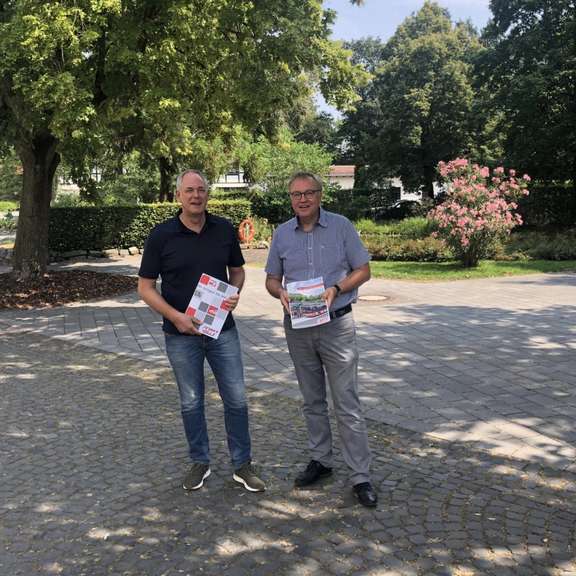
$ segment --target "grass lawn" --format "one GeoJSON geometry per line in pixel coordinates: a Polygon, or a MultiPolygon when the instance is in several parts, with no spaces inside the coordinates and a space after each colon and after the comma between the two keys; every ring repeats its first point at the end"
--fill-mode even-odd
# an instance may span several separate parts
{"type": "Polygon", "coordinates": [[[18,210],[19,206],[17,202],[13,201],[8,201],[0,200],[0,211],[4,212],[7,211],[13,211],[18,210]]]}
{"type": "Polygon", "coordinates": [[[576,261],[572,260],[568,261],[533,260],[529,261],[482,261],[477,268],[467,269],[454,262],[411,262],[371,261],[372,276],[379,278],[427,281],[442,281],[520,275],[536,273],[563,272],[576,272],[576,261]]]}

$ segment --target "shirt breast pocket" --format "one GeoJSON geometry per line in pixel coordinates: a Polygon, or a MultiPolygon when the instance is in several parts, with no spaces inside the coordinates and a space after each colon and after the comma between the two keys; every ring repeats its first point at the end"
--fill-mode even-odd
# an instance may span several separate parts
{"type": "Polygon", "coordinates": [[[283,265],[284,275],[288,278],[295,280],[303,280],[308,279],[308,260],[307,251],[299,247],[297,248],[288,249],[283,253],[281,254],[281,258],[283,265]]]}
{"type": "Polygon", "coordinates": [[[325,277],[346,268],[346,264],[344,260],[344,252],[341,243],[321,243],[321,268],[325,277]]]}

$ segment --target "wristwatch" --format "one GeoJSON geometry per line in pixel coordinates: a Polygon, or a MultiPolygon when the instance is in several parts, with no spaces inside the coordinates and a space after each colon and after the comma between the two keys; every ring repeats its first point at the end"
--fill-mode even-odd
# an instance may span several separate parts
{"type": "Polygon", "coordinates": [[[342,291],[339,285],[337,283],[332,286],[336,289],[336,296],[338,296],[340,295],[342,291]]]}

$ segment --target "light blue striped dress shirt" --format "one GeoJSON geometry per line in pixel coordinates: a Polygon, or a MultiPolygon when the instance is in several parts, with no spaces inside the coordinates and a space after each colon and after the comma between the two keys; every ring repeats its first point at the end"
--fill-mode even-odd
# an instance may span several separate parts
{"type": "MultiPolygon", "coordinates": [[[[266,266],[266,272],[271,275],[283,278],[284,287],[289,282],[306,280],[322,276],[326,288],[334,285],[347,276],[351,271],[364,265],[370,261],[370,256],[353,225],[347,218],[320,208],[319,221],[309,233],[301,229],[297,218],[295,217],[279,226],[274,233],[266,266]]],[[[340,295],[332,303],[331,310],[337,310],[355,301],[357,297],[357,289],[340,295]]]]}

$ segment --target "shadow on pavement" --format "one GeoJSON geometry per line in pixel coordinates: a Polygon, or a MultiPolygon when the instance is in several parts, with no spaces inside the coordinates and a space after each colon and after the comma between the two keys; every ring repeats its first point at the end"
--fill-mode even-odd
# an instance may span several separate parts
{"type": "Polygon", "coordinates": [[[377,510],[369,512],[353,503],[346,485],[344,464],[337,453],[335,480],[316,490],[297,492],[290,488],[294,470],[304,462],[305,432],[297,401],[262,391],[250,392],[254,453],[268,481],[268,491],[261,495],[249,494],[232,481],[225,442],[221,404],[212,392],[208,402],[208,424],[211,437],[213,473],[202,490],[186,495],[179,485],[186,466],[185,443],[179,416],[177,394],[169,370],[30,334],[1,336],[0,487],[0,573],[16,576],[34,574],[104,575],[217,574],[343,574],[366,575],[401,574],[565,574],[574,568],[576,476],[568,473],[488,455],[466,444],[439,442],[385,425],[370,422],[369,429],[374,455],[374,479],[382,500],[377,510]]]}

